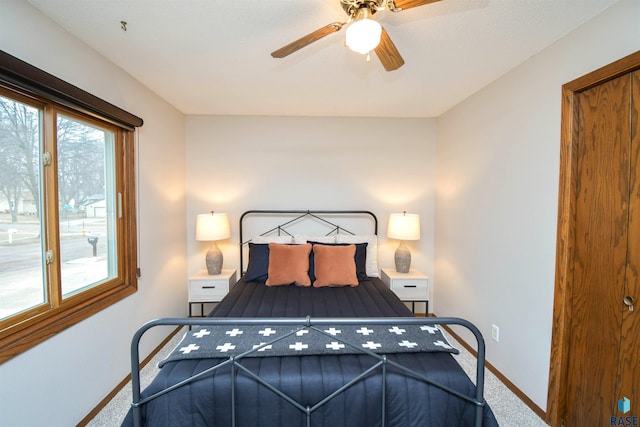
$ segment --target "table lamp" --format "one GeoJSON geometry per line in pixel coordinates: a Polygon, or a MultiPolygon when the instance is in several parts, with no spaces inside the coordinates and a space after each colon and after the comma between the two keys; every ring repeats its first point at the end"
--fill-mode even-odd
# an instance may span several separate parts
{"type": "Polygon", "coordinates": [[[420,240],[420,220],[418,214],[407,214],[405,210],[403,213],[395,213],[390,215],[388,224],[387,237],[400,240],[400,244],[394,254],[396,271],[400,273],[408,273],[410,269],[411,259],[411,253],[406,245],[405,241],[410,240],[420,240]]]}
{"type": "Polygon", "coordinates": [[[197,215],[196,228],[196,241],[208,241],[212,242],[210,247],[207,252],[205,258],[207,269],[209,275],[217,275],[221,274],[223,259],[223,255],[217,245],[216,241],[226,239],[230,237],[230,227],[227,213],[216,213],[212,211],[208,214],[201,214],[197,215]]]}

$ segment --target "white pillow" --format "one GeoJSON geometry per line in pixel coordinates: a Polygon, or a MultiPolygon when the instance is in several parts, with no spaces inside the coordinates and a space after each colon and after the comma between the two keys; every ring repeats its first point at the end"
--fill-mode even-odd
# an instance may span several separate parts
{"type": "Polygon", "coordinates": [[[260,244],[275,243],[286,244],[290,244],[294,243],[293,237],[288,235],[267,235],[265,236],[256,236],[251,239],[252,243],[260,244]]]}
{"type": "Polygon", "coordinates": [[[366,272],[369,277],[379,277],[377,255],[377,235],[360,235],[338,234],[336,237],[336,243],[347,243],[351,244],[368,242],[366,254],[366,272]]]}
{"type": "Polygon", "coordinates": [[[336,235],[322,236],[298,235],[294,235],[294,243],[299,244],[304,244],[308,242],[329,243],[336,243],[336,235]]]}

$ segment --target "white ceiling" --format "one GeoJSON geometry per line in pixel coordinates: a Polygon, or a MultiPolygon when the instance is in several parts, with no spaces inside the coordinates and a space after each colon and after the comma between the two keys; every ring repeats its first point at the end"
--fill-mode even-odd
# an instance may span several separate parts
{"type": "Polygon", "coordinates": [[[386,11],[374,15],[387,30],[407,63],[397,71],[386,72],[373,54],[369,63],[361,56],[344,47],[345,28],[283,59],[272,59],[270,52],[331,22],[344,21],[346,16],[337,0],[27,0],[57,23],[133,76],[185,114],[347,116],[388,117],[436,117],[612,5],[618,0],[448,0],[396,13],[386,11]],[[120,23],[127,21],[127,31],[122,31],[120,23]]]}

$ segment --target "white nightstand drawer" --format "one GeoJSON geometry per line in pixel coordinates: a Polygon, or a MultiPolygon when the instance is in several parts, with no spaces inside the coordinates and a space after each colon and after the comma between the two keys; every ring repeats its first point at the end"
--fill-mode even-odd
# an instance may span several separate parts
{"type": "Polygon", "coordinates": [[[228,293],[230,288],[236,282],[236,271],[233,269],[222,270],[220,275],[208,275],[205,271],[189,277],[188,286],[188,293],[189,303],[208,302],[219,302],[228,293]]]}
{"type": "Polygon", "coordinates": [[[229,284],[230,283],[212,280],[191,280],[189,283],[189,302],[208,302],[221,300],[229,291],[229,284]]]}
{"type": "Polygon", "coordinates": [[[408,273],[398,273],[395,269],[387,268],[381,268],[381,279],[402,301],[425,301],[429,299],[428,294],[428,277],[417,270],[412,270],[408,273]]]}
{"type": "Polygon", "coordinates": [[[427,298],[428,285],[426,279],[395,279],[391,281],[391,290],[402,300],[426,300],[427,298]]]}

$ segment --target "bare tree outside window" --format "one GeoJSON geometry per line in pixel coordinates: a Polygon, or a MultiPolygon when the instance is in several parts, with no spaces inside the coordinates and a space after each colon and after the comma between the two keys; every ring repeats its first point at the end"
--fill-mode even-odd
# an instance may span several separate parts
{"type": "Polygon", "coordinates": [[[8,210],[11,215],[11,222],[18,222],[18,214],[21,208],[19,203],[24,203],[24,196],[28,197],[30,201],[27,211],[39,218],[39,204],[32,202],[39,200],[40,192],[40,176],[39,172],[41,129],[41,111],[36,108],[0,96],[0,189],[7,205],[0,204],[0,210],[8,210]]]}

